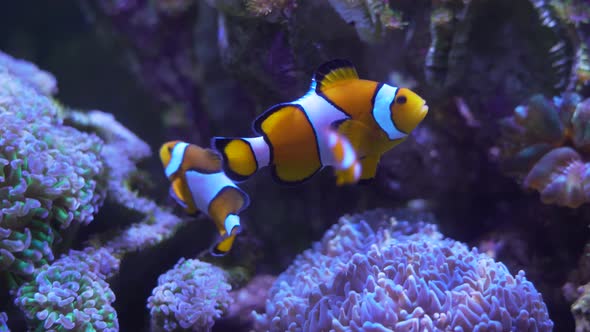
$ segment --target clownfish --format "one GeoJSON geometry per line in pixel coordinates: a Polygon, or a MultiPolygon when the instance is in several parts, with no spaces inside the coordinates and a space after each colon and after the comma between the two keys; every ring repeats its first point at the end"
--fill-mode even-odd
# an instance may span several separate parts
{"type": "Polygon", "coordinates": [[[222,154],[224,171],[231,179],[237,182],[242,181],[253,175],[260,168],[270,165],[273,177],[280,183],[293,184],[305,181],[326,166],[336,166],[335,149],[329,144],[334,131],[350,143],[360,165],[358,179],[351,175],[355,172],[336,170],[337,184],[354,183],[358,180],[369,180],[375,177],[378,164],[383,154],[405,140],[410,133],[426,116],[428,109],[425,100],[407,88],[399,88],[386,84],[368,80],[359,79],[356,69],[349,61],[336,59],[322,65],[316,70],[309,92],[297,100],[272,106],[254,120],[253,129],[258,136],[249,138],[239,137],[213,137],[211,146],[222,154]]]}
{"type": "Polygon", "coordinates": [[[219,233],[219,239],[212,247],[210,252],[214,255],[225,255],[231,248],[236,236],[241,230],[239,214],[249,205],[249,196],[233,183],[224,173],[220,156],[212,150],[202,148],[198,146],[179,141],[170,141],[162,145],[159,152],[161,161],[164,167],[167,178],[171,181],[170,194],[185,210],[189,214],[194,214],[200,211],[208,215],[214,222],[219,233]]]}

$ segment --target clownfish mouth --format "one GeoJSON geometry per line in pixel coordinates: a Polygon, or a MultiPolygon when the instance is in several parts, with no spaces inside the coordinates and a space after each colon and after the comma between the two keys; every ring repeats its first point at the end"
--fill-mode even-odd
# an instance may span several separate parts
{"type": "Polygon", "coordinates": [[[424,119],[428,112],[429,108],[425,103],[421,108],[419,112],[419,121],[422,121],[424,119]]]}

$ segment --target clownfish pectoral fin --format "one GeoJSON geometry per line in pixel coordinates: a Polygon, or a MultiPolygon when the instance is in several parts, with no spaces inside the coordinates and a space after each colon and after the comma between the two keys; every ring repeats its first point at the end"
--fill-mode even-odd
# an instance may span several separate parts
{"type": "Polygon", "coordinates": [[[240,232],[241,230],[240,217],[235,214],[229,214],[226,218],[224,223],[225,231],[226,234],[236,234],[240,232]]]}
{"type": "Polygon", "coordinates": [[[343,81],[354,79],[359,79],[358,74],[354,66],[350,61],[341,59],[335,59],[321,65],[316,71],[314,76],[315,88],[318,93],[326,90],[333,86],[334,86],[343,81]]]}
{"type": "Polygon", "coordinates": [[[380,160],[380,156],[376,155],[370,155],[360,160],[362,168],[362,172],[360,178],[361,181],[367,181],[372,179],[375,178],[378,165],[378,164],[380,160]]]}
{"type": "Polygon", "coordinates": [[[362,167],[360,163],[356,163],[348,169],[337,170],[335,171],[336,179],[336,185],[339,186],[352,184],[356,184],[360,179],[361,171],[362,171],[362,167]]]}
{"type": "Polygon", "coordinates": [[[194,203],[190,192],[188,187],[186,183],[183,179],[179,178],[174,178],[172,182],[169,192],[170,196],[190,215],[197,213],[198,211],[194,203]]]}
{"type": "Polygon", "coordinates": [[[212,140],[212,146],[221,154],[223,161],[223,169],[227,176],[234,181],[239,182],[243,181],[250,177],[258,170],[259,166],[254,149],[249,140],[244,138],[234,138],[214,137],[212,140]]]}
{"type": "Polygon", "coordinates": [[[354,184],[360,179],[362,167],[357,157],[357,155],[354,149],[346,137],[330,129],[326,131],[328,147],[329,147],[331,154],[331,164],[335,169],[335,173],[337,178],[336,185],[354,184]]]}
{"type": "Polygon", "coordinates": [[[237,233],[237,232],[225,237],[220,236],[218,240],[213,245],[210,250],[211,255],[216,256],[223,256],[227,254],[231,249],[235,240],[237,233]]]}
{"type": "Polygon", "coordinates": [[[360,121],[351,119],[347,119],[336,123],[334,125],[337,129],[337,131],[348,139],[354,149],[360,157],[368,155],[377,154],[379,149],[379,142],[383,140],[383,138],[368,126],[360,121]]]}

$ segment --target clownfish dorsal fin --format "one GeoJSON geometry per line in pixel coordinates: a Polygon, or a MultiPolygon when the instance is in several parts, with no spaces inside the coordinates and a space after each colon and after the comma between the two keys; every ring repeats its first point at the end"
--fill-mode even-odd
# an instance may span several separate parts
{"type": "Polygon", "coordinates": [[[312,84],[312,88],[317,92],[323,91],[343,81],[355,79],[359,79],[356,69],[350,61],[341,59],[335,59],[321,65],[316,71],[314,77],[312,84]]]}

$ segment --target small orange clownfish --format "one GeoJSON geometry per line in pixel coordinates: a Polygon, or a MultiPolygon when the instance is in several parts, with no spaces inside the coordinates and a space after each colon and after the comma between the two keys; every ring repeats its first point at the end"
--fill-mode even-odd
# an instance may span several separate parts
{"type": "Polygon", "coordinates": [[[211,250],[212,255],[225,255],[231,248],[236,236],[240,232],[241,228],[239,213],[249,205],[249,196],[234,184],[223,172],[221,158],[217,153],[209,149],[204,149],[198,146],[179,141],[172,141],[163,144],[160,150],[160,158],[165,170],[165,174],[171,182],[170,195],[185,209],[188,214],[194,214],[198,211],[205,213],[213,220],[218,230],[220,237],[211,250]]]}
{"type": "Polygon", "coordinates": [[[337,184],[354,183],[358,180],[368,180],[374,178],[382,154],[404,141],[409,134],[426,116],[428,109],[425,100],[407,88],[399,88],[382,83],[359,79],[356,69],[348,60],[333,60],[324,64],[317,69],[309,91],[306,95],[294,101],[273,106],[260,115],[253,123],[253,130],[260,136],[249,138],[232,138],[214,137],[211,145],[223,155],[225,173],[234,181],[242,181],[253,175],[259,169],[266,166],[271,166],[273,177],[281,183],[292,184],[306,181],[325,166],[337,166],[336,149],[343,148],[329,144],[333,137],[342,137],[341,142],[349,141],[359,165],[359,177],[353,176],[356,168],[340,169],[336,168],[337,184]]]}

